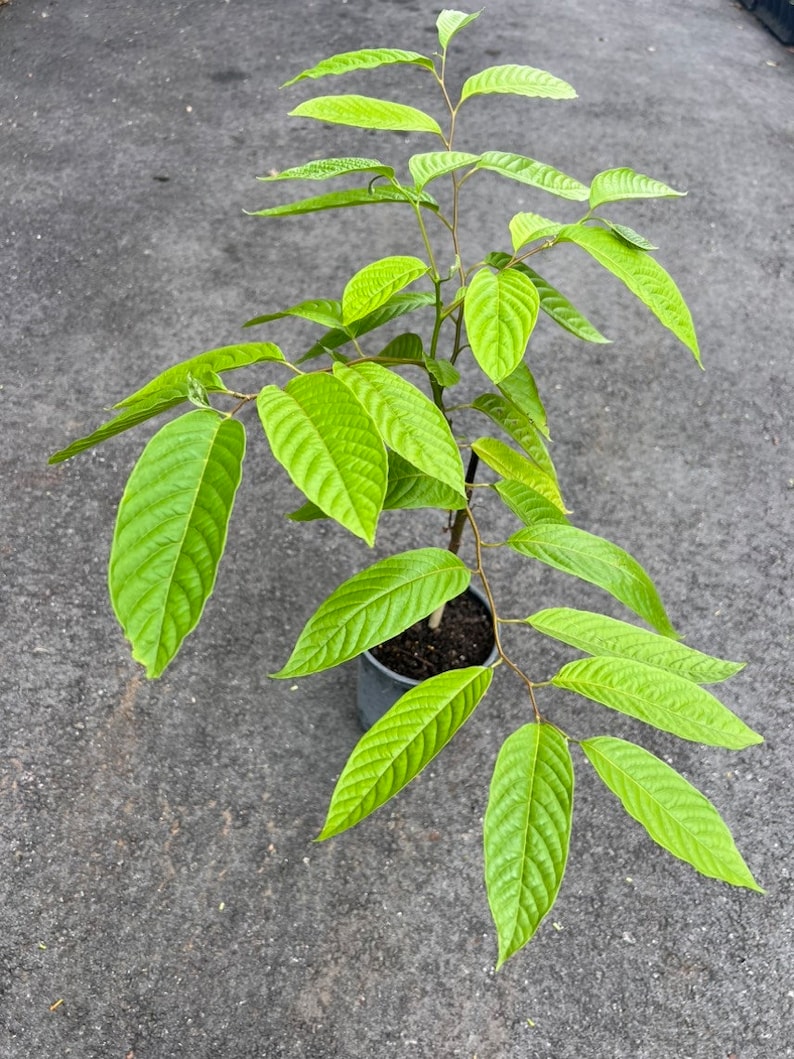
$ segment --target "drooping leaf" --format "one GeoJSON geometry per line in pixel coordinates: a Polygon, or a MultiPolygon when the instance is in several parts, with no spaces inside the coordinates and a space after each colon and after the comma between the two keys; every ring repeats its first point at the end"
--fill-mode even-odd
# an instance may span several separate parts
{"type": "Polygon", "coordinates": [[[346,326],[367,316],[381,307],[395,294],[428,272],[430,267],[419,258],[412,256],[391,256],[376,261],[366,266],[359,271],[348,281],[343,292],[342,305],[343,322],[346,326]]]}
{"type": "Polygon", "coordinates": [[[302,302],[285,310],[258,316],[246,322],[245,327],[257,326],[278,319],[289,317],[296,317],[308,320],[326,327],[336,327],[342,324],[342,311],[340,302],[329,299],[310,299],[302,302]]]}
{"type": "Polygon", "coordinates": [[[522,362],[513,372],[499,383],[499,390],[522,412],[527,416],[544,437],[549,438],[546,412],[542,402],[533,376],[526,364],[522,362]]]}
{"type": "Polygon", "coordinates": [[[389,178],[394,177],[394,169],[374,159],[355,157],[342,157],[314,160],[296,167],[289,168],[257,179],[263,182],[269,182],[293,179],[314,180],[324,180],[361,172],[372,173],[389,178]]]}
{"type": "Polygon", "coordinates": [[[446,9],[440,12],[436,23],[441,49],[445,50],[454,36],[461,30],[478,18],[483,9],[473,13],[465,13],[454,10],[446,9]]]}
{"type": "Polygon", "coordinates": [[[518,531],[507,542],[510,547],[521,554],[533,557],[546,564],[602,588],[647,622],[664,636],[676,638],[676,633],[667,615],[656,588],[648,575],[634,558],[621,548],[610,541],[573,526],[543,524],[518,531]]]}
{"type": "Polygon", "coordinates": [[[546,164],[521,155],[498,151],[488,151],[481,155],[476,164],[477,169],[488,169],[524,184],[539,188],[550,193],[569,200],[578,201],[587,201],[589,194],[589,188],[577,180],[546,164]]]}
{"type": "Polygon", "coordinates": [[[355,825],[399,792],[433,760],[465,722],[488,690],[492,677],[492,669],[476,666],[447,672],[429,678],[407,692],[362,736],[349,758],[336,784],[320,839],[326,839],[355,825]]]}
{"type": "Polygon", "coordinates": [[[464,304],[464,317],[466,330],[473,354],[483,371],[492,381],[499,383],[514,371],[522,359],[537,318],[539,307],[539,298],[534,286],[524,275],[511,269],[495,273],[488,268],[481,268],[473,277],[468,287],[464,304]]]}
{"type": "Polygon", "coordinates": [[[710,693],[686,678],[637,661],[622,658],[596,656],[568,663],[552,678],[552,684],[571,691],[686,740],[732,749],[740,749],[760,743],[764,740],[710,693]]]}
{"type": "Polygon", "coordinates": [[[599,218],[612,232],[629,245],[648,252],[660,249],[644,237],[628,226],[607,221],[605,218],[599,218]]]}
{"type": "Polygon", "coordinates": [[[567,523],[567,519],[561,510],[553,503],[534,489],[518,481],[506,479],[495,483],[493,487],[503,502],[524,525],[530,526],[538,522],[567,523]]]}
{"type": "Polygon", "coordinates": [[[581,747],[605,785],[618,797],[627,813],[641,824],[656,843],[706,876],[763,893],[737,849],[730,831],[711,802],[670,766],[643,748],[624,740],[608,737],[598,737],[582,741],[581,747]]]}
{"type": "Polygon", "coordinates": [[[542,240],[554,239],[564,226],[559,223],[532,212],[522,212],[513,216],[509,223],[513,249],[517,253],[526,245],[537,240],[542,240]]]}
{"type": "Polygon", "coordinates": [[[698,364],[701,363],[697,339],[690,312],[680,292],[671,277],[657,261],[646,252],[630,245],[610,231],[600,228],[571,224],[561,229],[557,236],[558,242],[569,241],[581,247],[600,264],[618,278],[693,354],[698,364]]]}
{"type": "Polygon", "coordinates": [[[499,946],[498,967],[528,942],[556,899],[566,866],[571,827],[574,781],[572,762],[565,738],[549,724],[526,724],[507,738],[499,752],[491,783],[484,825],[485,875],[489,904],[497,930],[499,946]]]}
{"type": "Polygon", "coordinates": [[[661,182],[625,167],[605,171],[596,175],[591,183],[589,204],[592,210],[605,203],[639,198],[680,197],[686,194],[675,190],[661,182]]]}
{"type": "Polygon", "coordinates": [[[398,634],[429,615],[441,605],[465,591],[470,581],[470,572],[460,559],[445,549],[425,548],[399,554],[377,562],[344,582],[322,604],[306,624],[286,665],[273,677],[288,678],[315,673],[333,667],[398,634]]]}
{"type": "Polygon", "coordinates": [[[228,524],[240,479],[245,446],[245,430],[237,420],[223,417],[212,411],[195,410],[165,425],[148,443],[130,476],[119,507],[109,565],[109,591],[114,611],[132,647],[133,658],[145,666],[148,678],[158,677],[176,654],[185,637],[195,627],[214,586],[218,564],[224,549],[228,524]]]}
{"type": "Polygon", "coordinates": [[[505,396],[489,393],[476,398],[472,403],[473,407],[483,413],[517,443],[542,471],[556,482],[557,476],[553,463],[538,430],[527,415],[520,410],[505,396]]]}
{"type": "Polygon", "coordinates": [[[430,196],[425,193],[417,194],[414,189],[381,185],[368,188],[361,188],[337,191],[255,211],[245,211],[249,216],[264,217],[279,217],[303,215],[309,213],[342,208],[375,205],[386,203],[409,203],[415,200],[420,205],[434,211],[438,211],[438,203],[430,196]]]}
{"type": "Polygon", "coordinates": [[[417,189],[422,189],[432,180],[461,168],[472,165],[478,161],[479,155],[464,152],[452,151],[438,151],[422,153],[414,155],[409,159],[408,167],[417,189]]]}
{"type": "Polygon", "coordinates": [[[300,363],[321,356],[350,342],[352,337],[358,337],[380,327],[394,319],[406,314],[431,305],[435,304],[435,293],[430,291],[396,293],[381,307],[360,320],[353,322],[348,329],[335,328],[324,335],[297,361],[300,363]]]}
{"type": "Polygon", "coordinates": [[[343,526],[372,546],[385,493],[387,477],[387,459],[382,440],[372,419],[348,388],[336,378],[321,372],[293,378],[283,390],[275,386],[266,386],[256,399],[259,415],[274,456],[305,496],[343,526]]]}
{"type": "Polygon", "coordinates": [[[676,674],[699,684],[708,684],[725,680],[743,669],[745,664],[724,660],[710,656],[669,638],[601,614],[562,607],[543,609],[526,619],[527,623],[542,633],[593,655],[622,657],[636,660],[676,674]]]}
{"type": "Polygon", "coordinates": [[[472,442],[472,449],[488,466],[503,478],[519,482],[538,492],[560,510],[564,514],[566,509],[556,480],[545,472],[533,461],[520,454],[499,439],[484,437],[472,442]]]}
{"type": "Polygon", "coordinates": [[[468,78],[462,88],[461,101],[476,95],[497,93],[549,99],[569,99],[576,98],[577,94],[571,85],[547,72],[532,67],[513,64],[506,64],[488,68],[468,78]]]}
{"type": "Polygon", "coordinates": [[[351,72],[377,68],[384,65],[401,64],[415,64],[432,70],[434,66],[431,59],[413,51],[385,48],[365,49],[337,54],[322,61],[313,67],[303,71],[279,87],[285,88],[305,79],[317,79],[330,75],[341,75],[351,72]]]}
{"type": "Polygon", "coordinates": [[[434,133],[443,138],[441,128],[433,117],[413,107],[387,100],[353,94],[316,97],[306,101],[290,112],[290,116],[311,118],[319,121],[361,128],[393,131],[434,133]]]}

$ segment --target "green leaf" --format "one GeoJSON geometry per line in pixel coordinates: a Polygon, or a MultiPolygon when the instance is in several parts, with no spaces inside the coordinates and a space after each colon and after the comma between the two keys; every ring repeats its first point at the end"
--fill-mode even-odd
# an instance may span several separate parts
{"type": "Polygon", "coordinates": [[[331,75],[340,75],[355,71],[373,69],[384,65],[401,64],[405,63],[418,65],[433,70],[434,65],[431,59],[412,51],[384,48],[364,49],[338,54],[324,60],[313,67],[303,71],[280,86],[282,88],[290,86],[304,79],[316,79],[331,75]]]}
{"type": "Polygon", "coordinates": [[[564,225],[531,212],[523,212],[513,216],[509,223],[512,245],[517,254],[528,243],[541,239],[546,240],[555,238],[564,225]]]}
{"type": "Polygon", "coordinates": [[[327,818],[319,839],[323,840],[340,833],[355,825],[399,792],[433,760],[465,722],[488,690],[492,677],[491,668],[476,666],[451,671],[429,678],[407,692],[359,740],[337,782],[328,811],[327,818]]]}
{"type": "Polygon", "coordinates": [[[272,676],[279,678],[297,677],[331,668],[396,635],[428,616],[441,605],[465,591],[470,581],[470,572],[460,559],[445,549],[427,548],[402,553],[377,562],[343,583],[325,600],[304,627],[286,665],[272,676]]]}
{"type": "Polygon", "coordinates": [[[566,517],[556,505],[532,488],[514,480],[504,480],[494,484],[493,487],[504,503],[523,524],[530,526],[538,522],[568,523],[566,517]]]}
{"type": "Polygon", "coordinates": [[[475,167],[479,169],[488,169],[524,184],[536,187],[563,198],[575,201],[587,201],[589,194],[589,188],[577,180],[551,166],[521,155],[498,151],[488,151],[481,155],[475,167]]]}
{"type": "Polygon", "coordinates": [[[684,677],[629,659],[596,656],[568,663],[552,679],[551,684],[578,694],[685,740],[731,749],[740,749],[763,742],[763,738],[752,730],[709,692],[684,677]]]}
{"type": "Polygon", "coordinates": [[[596,613],[563,607],[543,609],[526,619],[527,623],[540,632],[593,655],[629,658],[679,675],[698,684],[708,684],[725,680],[743,669],[745,664],[715,658],[668,638],[619,620],[596,613]]]}
{"type": "Polygon", "coordinates": [[[608,221],[604,218],[597,218],[604,224],[623,241],[629,245],[648,252],[660,249],[633,229],[625,225],[615,223],[608,221]]]}
{"type": "Polygon", "coordinates": [[[484,9],[473,13],[465,13],[454,10],[446,9],[440,12],[436,23],[440,45],[443,51],[447,48],[451,40],[458,32],[478,18],[484,9]]]}
{"type": "Polygon", "coordinates": [[[738,851],[728,828],[711,802],[671,767],[643,748],[624,740],[607,737],[598,737],[582,741],[581,747],[605,785],[618,797],[627,813],[641,824],[656,843],[676,857],[691,865],[703,875],[763,893],[738,851]]]}
{"type": "Polygon", "coordinates": [[[421,308],[435,304],[435,293],[431,291],[396,293],[381,307],[360,320],[353,322],[348,329],[334,329],[328,332],[299,359],[298,364],[325,354],[351,341],[352,337],[357,337],[379,328],[392,320],[421,308]]]}
{"type": "Polygon", "coordinates": [[[658,262],[644,251],[628,245],[623,239],[604,229],[571,224],[561,229],[557,236],[558,241],[570,241],[581,247],[606,269],[614,274],[692,353],[699,365],[701,363],[697,340],[690,312],[674,281],[658,262]]]}
{"type": "Polygon", "coordinates": [[[557,483],[557,476],[553,463],[534,423],[505,396],[488,393],[479,397],[472,402],[473,407],[482,412],[515,441],[541,470],[557,483]]]}
{"type": "Polygon", "coordinates": [[[419,258],[411,256],[393,256],[378,260],[366,266],[354,275],[345,286],[342,299],[342,313],[344,325],[348,325],[369,315],[385,304],[392,296],[429,271],[429,266],[419,258]]]}
{"type": "Polygon", "coordinates": [[[665,637],[678,637],[671,624],[653,582],[637,561],[620,547],[605,539],[573,526],[560,526],[545,524],[518,531],[507,541],[508,545],[521,554],[533,557],[546,564],[602,588],[647,622],[665,637]]]}
{"type": "Polygon", "coordinates": [[[526,724],[507,738],[499,753],[491,782],[484,826],[485,874],[489,904],[498,933],[499,953],[497,968],[528,942],[556,900],[566,865],[570,838],[574,782],[572,762],[565,738],[549,724],[526,724]]]}
{"type": "Polygon", "coordinates": [[[330,179],[359,172],[365,172],[374,173],[389,178],[394,177],[394,169],[374,159],[355,157],[343,157],[341,158],[319,159],[266,176],[256,178],[263,182],[269,182],[290,179],[321,180],[330,179]]]}
{"type": "Polygon", "coordinates": [[[433,180],[461,168],[472,165],[477,162],[480,156],[464,152],[452,151],[439,151],[422,153],[414,155],[409,159],[408,167],[417,189],[422,189],[427,184],[433,180]]]}
{"type": "Polygon", "coordinates": [[[464,317],[468,338],[475,358],[483,371],[492,381],[499,383],[514,371],[522,359],[537,318],[539,307],[539,297],[532,283],[523,275],[513,270],[494,273],[487,268],[482,268],[474,275],[468,288],[464,304],[464,317]]]}
{"type": "Polygon", "coordinates": [[[380,434],[387,446],[424,473],[447,484],[461,496],[465,497],[464,473],[459,450],[445,416],[418,388],[392,371],[376,363],[363,363],[352,367],[334,365],[334,375],[349,387],[373,419],[380,434]]]}
{"type": "Polygon", "coordinates": [[[196,626],[214,585],[218,564],[224,549],[228,524],[240,479],[245,446],[245,428],[236,420],[220,416],[214,411],[195,410],[165,425],[148,443],[130,475],[119,507],[109,565],[110,597],[117,617],[132,647],[133,658],[146,667],[148,678],[158,677],[176,654],[188,633],[196,626]]]}
{"type": "Polygon", "coordinates": [[[539,493],[558,508],[564,514],[566,509],[556,480],[539,468],[537,464],[517,452],[499,439],[484,437],[472,442],[472,449],[491,469],[504,478],[522,483],[539,493]]]}
{"type": "Polygon", "coordinates": [[[457,385],[460,380],[460,374],[457,370],[449,361],[442,358],[433,358],[425,356],[423,360],[424,365],[427,370],[429,375],[442,387],[447,388],[457,385]]]}
{"type": "Polygon", "coordinates": [[[333,376],[317,373],[293,378],[284,389],[269,385],[260,392],[257,403],[260,418],[275,458],[285,469],[295,485],[327,514],[371,546],[374,542],[378,518],[383,504],[387,478],[387,457],[381,438],[370,416],[346,386],[333,376]]]}
{"type": "Polygon", "coordinates": [[[378,354],[378,359],[385,362],[394,360],[405,361],[411,361],[419,364],[423,363],[424,353],[422,339],[418,334],[408,332],[395,336],[378,354]]]}
{"type": "Polygon", "coordinates": [[[375,205],[386,203],[403,203],[417,201],[421,206],[437,211],[439,205],[428,195],[424,194],[417,196],[413,189],[390,186],[376,186],[369,188],[362,188],[331,192],[326,194],[256,211],[245,211],[248,216],[271,217],[292,216],[341,208],[375,205]]]}
{"type": "Polygon", "coordinates": [[[367,129],[394,131],[435,133],[443,138],[440,126],[431,116],[413,107],[390,101],[359,95],[334,95],[314,98],[306,101],[290,112],[290,116],[311,118],[319,121],[367,129]]]}
{"type": "Polygon", "coordinates": [[[514,64],[507,64],[488,68],[467,79],[463,86],[461,94],[461,102],[473,96],[494,93],[553,99],[569,99],[576,98],[577,94],[571,85],[542,70],[514,64]]]}
{"type": "Polygon", "coordinates": [[[309,320],[326,327],[335,327],[342,324],[342,311],[340,302],[329,299],[312,299],[300,303],[285,310],[277,312],[258,316],[246,322],[243,326],[250,327],[287,317],[296,317],[309,320]]]}
{"type": "Polygon", "coordinates": [[[522,412],[527,416],[544,437],[549,438],[546,411],[540,398],[534,378],[526,364],[522,362],[516,369],[499,384],[499,390],[522,412]]]}
{"type": "Polygon", "coordinates": [[[603,203],[641,198],[672,197],[680,197],[686,194],[675,190],[661,182],[636,172],[629,168],[623,167],[605,171],[596,175],[591,184],[589,205],[591,209],[595,209],[603,203]]]}

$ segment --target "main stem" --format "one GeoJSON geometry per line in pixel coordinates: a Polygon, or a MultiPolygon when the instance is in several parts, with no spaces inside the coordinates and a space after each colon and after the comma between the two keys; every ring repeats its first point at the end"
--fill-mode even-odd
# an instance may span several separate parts
{"type": "MultiPolygon", "coordinates": [[[[479,461],[478,455],[472,451],[465,477],[465,483],[466,507],[457,511],[451,529],[448,549],[457,556],[460,546],[464,527],[468,519],[468,511],[479,461]]],[[[441,623],[446,604],[442,604],[430,617],[428,623],[430,630],[437,630],[441,623]]]]}

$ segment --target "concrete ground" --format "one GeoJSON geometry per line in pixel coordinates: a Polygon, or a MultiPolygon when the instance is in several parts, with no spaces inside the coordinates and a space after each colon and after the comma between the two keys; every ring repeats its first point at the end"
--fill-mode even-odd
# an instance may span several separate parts
{"type": "MultiPolygon", "coordinates": [[[[487,701],[436,764],[392,805],[343,838],[314,845],[333,784],[357,736],[350,665],[293,685],[270,681],[316,601],[367,560],[366,548],[334,527],[285,524],[294,496],[252,419],[247,468],[217,589],[200,627],[162,680],[148,684],[130,657],[106,598],[105,570],[116,504],[149,426],[63,465],[47,467],[47,455],[103,419],[105,408],[175,360],[240,338],[240,322],[311,296],[337,296],[349,272],[384,254],[417,249],[395,213],[358,211],[284,221],[253,220],[241,212],[277,202],[293,189],[256,184],[253,177],[316,157],[362,152],[398,161],[429,145],[418,137],[376,136],[286,118],[299,99],[339,89],[407,100],[420,75],[396,69],[278,92],[276,85],[327,55],[370,45],[433,51],[436,5],[410,0],[14,0],[0,8],[0,140],[2,568],[0,791],[0,1056],[95,1059],[317,1059],[397,1056],[526,1059],[776,1059],[792,1055],[791,767],[792,325],[794,166],[794,56],[731,0],[494,0],[453,50],[459,78],[492,63],[530,62],[573,82],[581,98],[564,105],[489,98],[472,108],[458,147],[515,149],[587,180],[600,169],[626,164],[690,191],[687,199],[616,208],[615,217],[653,237],[693,308],[707,373],[619,285],[572,251],[561,258],[566,290],[615,343],[591,348],[541,326],[531,361],[549,408],[559,471],[578,524],[622,542],[653,572],[676,624],[696,647],[750,664],[725,690],[726,700],[767,742],[740,754],[681,744],[559,694],[546,700],[553,715],[579,733],[627,732],[672,761],[720,807],[766,896],[711,882],[655,848],[580,763],[572,854],[558,905],[529,948],[494,974],[495,940],[483,889],[480,831],[490,772],[501,739],[521,721],[517,689],[500,674],[487,701]]],[[[470,247],[505,246],[504,221],[519,208],[566,214],[566,206],[486,177],[464,220],[470,247]]],[[[596,598],[559,576],[503,560],[494,573],[510,613],[596,598]]],[[[378,555],[434,541],[436,519],[391,520],[378,555]]],[[[298,349],[312,329],[277,327],[259,334],[298,349]]],[[[535,668],[549,674],[564,656],[549,647],[535,668]]]]}

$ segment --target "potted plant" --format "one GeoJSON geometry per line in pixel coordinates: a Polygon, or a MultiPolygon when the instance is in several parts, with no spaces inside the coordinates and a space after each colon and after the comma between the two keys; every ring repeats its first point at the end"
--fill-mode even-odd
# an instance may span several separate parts
{"type": "Polygon", "coordinates": [[[356,94],[320,95],[298,105],[292,115],[338,125],[427,135],[428,149],[411,155],[403,169],[375,158],[337,157],[314,160],[263,178],[267,182],[344,180],[345,186],[260,210],[254,216],[279,218],[347,207],[388,208],[417,226],[424,254],[379,256],[331,291],[249,320],[249,328],[292,317],[318,326],[317,340],[291,358],[268,340],[207,351],[173,366],[116,405],[116,418],[51,457],[58,462],[177,406],[196,406],[165,424],[150,440],[132,471],[120,504],[109,564],[109,592],[117,617],[148,677],[159,677],[197,623],[213,587],[241,474],[247,430],[255,408],[273,454],[305,499],[292,520],[331,519],[372,546],[384,511],[435,508],[448,520],[448,548],[422,546],[378,559],[337,587],[309,619],[276,679],[300,678],[378,651],[381,668],[408,656],[408,688],[362,737],[339,777],[320,839],[345,831],[397,793],[437,755],[484,698],[497,665],[511,671],[527,705],[526,723],[507,735],[495,764],[484,823],[485,877],[502,963],[528,941],[556,899],[568,853],[573,796],[573,747],[584,754],[609,789],[659,844],[707,876],[759,891],[717,810],[673,768],[638,745],[607,735],[576,739],[546,714],[545,688],[564,689],[683,739],[736,750],[762,739],[703,686],[727,679],[742,667],[682,645],[649,574],[622,548],[571,523],[549,449],[549,428],[526,351],[540,312],[585,343],[608,341],[536,268],[562,243],[573,243],[621,281],[701,363],[689,308],[645,237],[609,218],[612,202],[681,195],[666,184],[624,167],[601,170],[587,185],[545,163],[509,151],[460,149],[456,139],[457,118],[488,94],[571,100],[575,89],[548,72],[515,63],[489,67],[467,78],[457,99],[451,97],[446,69],[451,42],[479,16],[446,9],[438,16],[438,55],[378,47],[333,56],[298,74],[287,85],[395,64],[414,66],[438,93],[443,121],[414,106],[356,94]],[[496,601],[487,559],[493,549],[507,549],[517,563],[536,561],[605,590],[644,626],[585,610],[553,606],[528,614],[506,615],[496,601]],[[521,210],[508,219],[505,242],[482,260],[469,260],[460,229],[461,200],[485,169],[579,212],[572,223],[521,210]],[[580,652],[553,675],[531,673],[502,640],[508,624],[535,631],[580,652]],[[481,527],[490,505],[502,505],[516,521],[506,540],[488,541],[481,527]],[[235,391],[226,380],[233,369],[261,364],[264,383],[253,392],[235,391]],[[444,659],[444,643],[471,620],[476,644],[456,644],[444,659]],[[482,390],[473,399],[457,397],[462,372],[482,390]],[[474,577],[483,601],[465,599],[474,577]],[[458,554],[465,533],[470,560],[458,554]]]}

